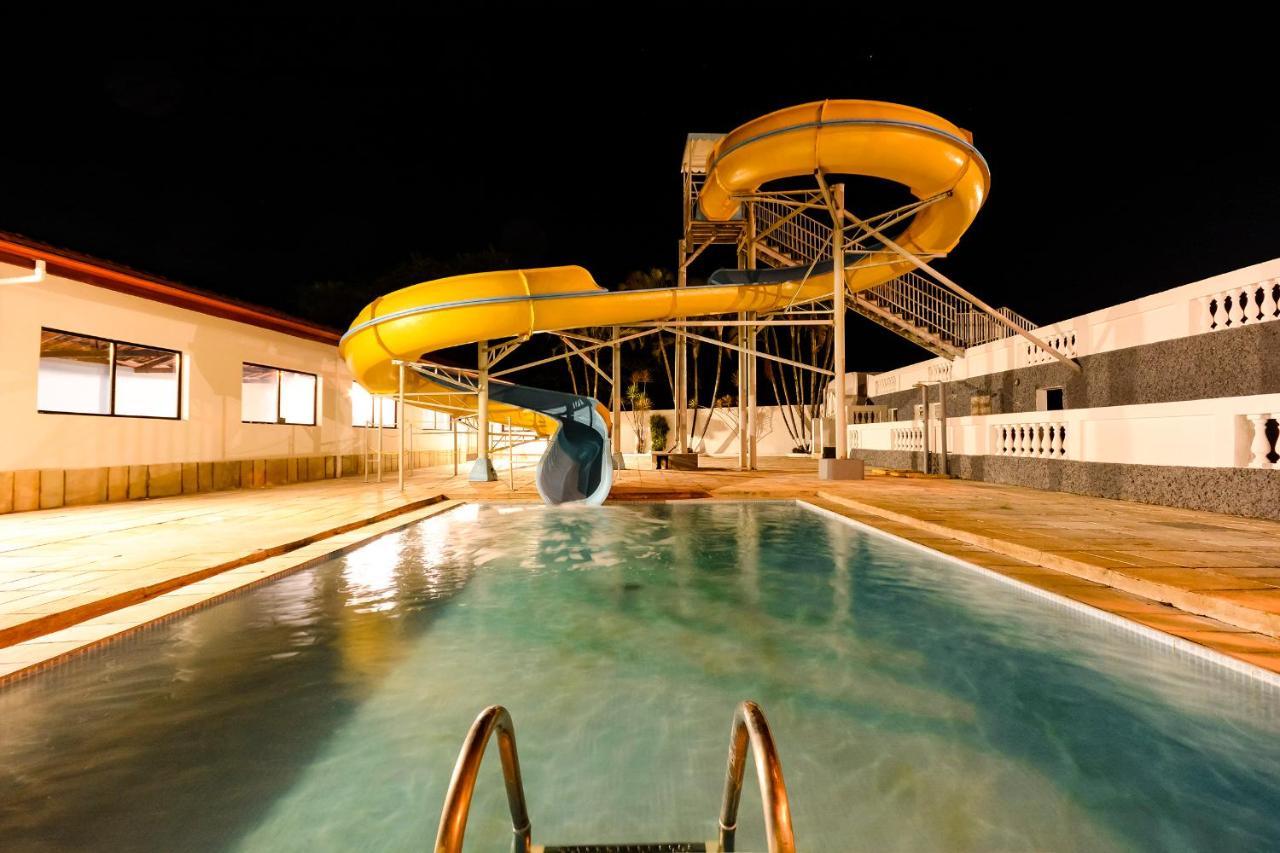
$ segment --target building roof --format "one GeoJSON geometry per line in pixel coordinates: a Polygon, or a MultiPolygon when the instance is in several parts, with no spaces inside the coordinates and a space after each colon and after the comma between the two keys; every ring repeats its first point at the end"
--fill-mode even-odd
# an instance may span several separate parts
{"type": "Polygon", "coordinates": [[[77,252],[52,246],[18,234],[0,231],[0,262],[24,266],[35,261],[44,261],[49,274],[230,320],[256,326],[310,340],[337,345],[340,331],[268,308],[195,288],[77,252]]]}

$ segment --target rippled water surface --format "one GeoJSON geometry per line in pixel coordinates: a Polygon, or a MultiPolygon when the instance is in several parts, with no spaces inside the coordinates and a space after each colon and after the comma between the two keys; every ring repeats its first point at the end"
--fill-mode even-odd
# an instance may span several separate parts
{"type": "MultiPolygon", "coordinates": [[[[1268,850],[1280,849],[1280,704],[1269,689],[902,544],[789,504],[635,505],[592,509],[464,507],[0,691],[0,848],[7,850],[243,851],[429,850],[457,749],[476,712],[489,703],[505,703],[515,718],[536,843],[713,838],[732,710],[745,697],[762,704],[779,744],[801,851],[1268,850]]],[[[496,756],[485,762],[468,836],[470,850],[506,850],[510,838],[496,756]]],[[[763,849],[759,799],[749,772],[739,837],[743,849],[763,849]]]]}

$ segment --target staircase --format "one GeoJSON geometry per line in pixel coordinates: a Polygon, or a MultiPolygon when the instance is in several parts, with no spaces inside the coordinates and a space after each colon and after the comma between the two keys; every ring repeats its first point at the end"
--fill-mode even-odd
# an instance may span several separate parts
{"type": "MultiPolygon", "coordinates": [[[[914,272],[909,272],[871,289],[846,294],[849,309],[940,356],[953,360],[967,348],[1011,336],[1014,332],[966,300],[944,287],[914,272]]],[[[758,257],[773,268],[806,268],[831,259],[831,226],[804,212],[794,213],[794,207],[771,201],[756,201],[754,205],[756,234],[764,235],[757,241],[758,257]]],[[[1035,329],[1035,324],[1007,308],[1000,308],[998,312],[1024,330],[1035,329]]],[[[865,248],[859,244],[851,243],[849,249],[865,248]]]]}

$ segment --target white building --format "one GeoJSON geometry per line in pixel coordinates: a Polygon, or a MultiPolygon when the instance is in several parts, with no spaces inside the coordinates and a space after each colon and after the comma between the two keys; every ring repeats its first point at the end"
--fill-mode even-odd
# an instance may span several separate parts
{"type": "MultiPolygon", "coordinates": [[[[6,413],[0,433],[0,513],[25,510],[311,480],[360,473],[379,432],[383,433],[385,470],[394,470],[398,438],[394,400],[382,400],[385,429],[365,429],[361,424],[376,422],[373,400],[353,382],[337,352],[338,332],[271,311],[0,233],[0,409],[6,413]]],[[[429,431],[449,429],[448,417],[410,408],[414,465],[444,464],[452,452],[452,436],[429,431]]]]}
{"type": "Polygon", "coordinates": [[[1034,333],[1079,363],[1079,373],[1017,336],[966,349],[957,359],[934,358],[871,377],[867,394],[876,422],[851,425],[848,431],[850,455],[878,466],[923,469],[927,445],[929,470],[966,478],[1245,515],[1280,519],[1280,460],[1276,429],[1280,408],[1280,265],[1280,258],[1038,328],[1034,333]],[[930,400],[926,430],[922,386],[930,400]]]}

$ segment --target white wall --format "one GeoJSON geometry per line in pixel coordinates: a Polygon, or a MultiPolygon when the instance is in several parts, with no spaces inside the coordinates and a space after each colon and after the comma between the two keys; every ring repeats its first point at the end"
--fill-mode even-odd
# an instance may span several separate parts
{"type": "MultiPolygon", "coordinates": [[[[360,453],[363,431],[352,427],[350,395],[351,378],[335,347],[51,275],[38,285],[0,285],[0,471],[42,468],[54,469],[360,453]],[[178,350],[182,357],[182,419],[176,420],[37,413],[37,381],[41,327],[178,350]],[[317,374],[319,381],[316,426],[241,423],[241,370],[244,361],[317,374]]],[[[447,437],[415,436],[418,450],[451,446],[447,437]]],[[[29,274],[30,270],[0,263],[0,277],[29,274]]],[[[397,447],[396,430],[386,430],[384,437],[389,453],[397,447]]],[[[411,408],[410,422],[420,416],[411,408]]]]}
{"type": "MultiPolygon", "coordinates": [[[[710,422],[700,444],[693,447],[696,451],[714,456],[738,456],[737,411],[736,407],[728,410],[718,408],[710,416],[710,422]]],[[[758,408],[757,431],[757,455],[762,456],[776,456],[789,455],[795,444],[787,430],[779,406],[762,406],[758,408]]],[[[668,447],[675,448],[675,410],[653,410],[642,415],[647,452],[652,450],[648,426],[649,415],[663,414],[670,424],[668,447]]],[[[625,410],[622,414],[623,453],[634,453],[638,444],[631,414],[625,410]]],[[[708,417],[708,409],[698,409],[699,433],[702,424],[708,417]]],[[[690,420],[693,413],[690,409],[690,420]]]]}
{"type": "MultiPolygon", "coordinates": [[[[1201,467],[1274,467],[1258,464],[1255,426],[1258,417],[1275,418],[1280,412],[1280,393],[1152,404],[999,414],[947,418],[947,449],[950,454],[1043,457],[1090,462],[1201,467]],[[1058,429],[1056,444],[1052,433],[1058,429]]],[[[920,423],[909,420],[849,426],[850,450],[919,450],[920,423]]],[[[939,446],[939,422],[935,419],[930,421],[930,448],[936,452],[939,446]]]]}

